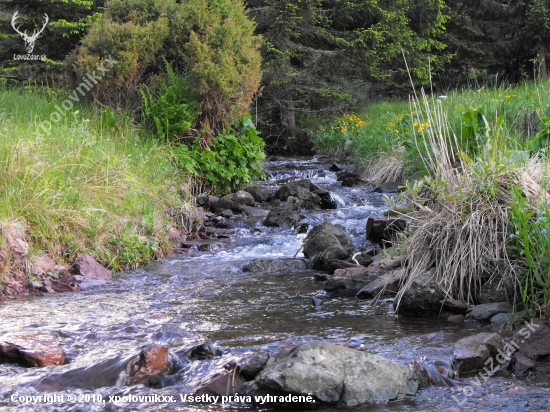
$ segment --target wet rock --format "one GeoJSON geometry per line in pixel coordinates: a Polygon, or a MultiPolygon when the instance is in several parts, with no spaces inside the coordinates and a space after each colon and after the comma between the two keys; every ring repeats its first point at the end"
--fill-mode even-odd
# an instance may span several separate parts
{"type": "Polygon", "coordinates": [[[324,302],[320,299],[314,296],[311,299],[312,304],[315,308],[316,309],[320,309],[323,303],[324,302]]]}
{"type": "Polygon", "coordinates": [[[287,273],[307,270],[307,262],[303,259],[257,259],[247,263],[243,268],[243,272],[260,273],[287,273]]]}
{"type": "Polygon", "coordinates": [[[547,320],[538,319],[526,321],[521,329],[516,332],[514,339],[520,346],[519,351],[526,356],[534,360],[550,355],[550,324],[547,320]]]}
{"type": "Polygon", "coordinates": [[[502,302],[507,301],[506,289],[503,283],[499,281],[499,279],[495,279],[487,282],[481,287],[478,298],[477,300],[479,304],[484,304],[498,302],[502,302]]]}
{"type": "Polygon", "coordinates": [[[261,391],[273,394],[283,394],[312,395],[319,401],[326,403],[338,403],[343,406],[354,406],[362,404],[384,402],[401,399],[415,394],[418,387],[417,375],[407,366],[396,363],[376,355],[320,341],[311,341],[292,349],[282,351],[270,358],[269,362],[254,380],[244,385],[242,393],[251,394],[261,391]]]}
{"type": "Polygon", "coordinates": [[[386,273],[382,272],[378,272],[379,277],[375,280],[366,285],[357,293],[357,297],[361,299],[368,299],[376,297],[382,292],[381,296],[393,296],[397,294],[399,287],[399,285],[405,273],[403,269],[395,270],[386,273]]]}
{"type": "Polygon", "coordinates": [[[330,166],[329,171],[334,172],[338,172],[342,170],[342,167],[338,164],[334,163],[330,166]]]}
{"type": "Polygon", "coordinates": [[[514,356],[513,360],[510,365],[509,369],[512,369],[515,377],[517,378],[521,377],[525,375],[529,375],[532,373],[536,373],[537,369],[537,366],[535,362],[520,352],[516,352],[514,356]]]}
{"type": "Polygon", "coordinates": [[[492,303],[477,305],[469,309],[466,315],[466,320],[486,321],[498,313],[502,313],[509,312],[510,308],[508,302],[495,302],[497,303],[492,303]]]}
{"type": "Polygon", "coordinates": [[[394,308],[398,315],[409,316],[426,316],[439,314],[441,310],[441,305],[439,302],[444,299],[445,295],[441,290],[435,278],[435,270],[430,270],[414,279],[407,288],[398,302],[394,302],[394,308]]]}
{"type": "Polygon", "coordinates": [[[245,191],[237,191],[237,192],[226,195],[220,198],[220,200],[222,199],[227,200],[234,203],[238,205],[249,206],[254,206],[255,202],[254,197],[249,193],[245,191]]]}
{"type": "Polygon", "coordinates": [[[177,361],[171,357],[167,347],[158,345],[152,345],[140,352],[140,354],[129,362],[126,368],[126,375],[124,378],[124,385],[133,385],[142,384],[149,387],[161,387],[162,376],[172,372],[177,361]]]}
{"type": "Polygon", "coordinates": [[[499,313],[490,318],[490,320],[491,324],[496,325],[502,325],[502,324],[510,322],[512,318],[512,314],[510,313],[499,313]]]}
{"type": "Polygon", "coordinates": [[[448,316],[447,321],[447,322],[454,323],[464,323],[465,316],[462,314],[454,314],[456,315],[452,315],[448,316]]]}
{"type": "Polygon", "coordinates": [[[175,353],[180,359],[197,360],[213,359],[222,355],[222,351],[218,349],[214,348],[206,342],[199,345],[195,345],[181,350],[175,353]]]}
{"type": "Polygon", "coordinates": [[[496,357],[502,349],[502,340],[501,336],[495,333],[481,333],[461,339],[454,344],[455,361],[457,365],[457,372],[460,375],[466,372],[476,371],[486,366],[484,362],[491,357],[496,357]]]}
{"type": "Polygon", "coordinates": [[[195,210],[198,218],[202,220],[204,222],[208,221],[210,219],[215,216],[214,214],[210,212],[206,212],[203,207],[197,207],[195,210]]]}
{"type": "Polygon", "coordinates": [[[361,253],[355,255],[354,258],[357,263],[362,266],[366,267],[370,265],[373,261],[373,256],[365,252],[361,252],[361,253]]]}
{"type": "Polygon", "coordinates": [[[194,391],[194,395],[228,396],[232,396],[240,392],[246,381],[244,377],[238,372],[229,371],[221,376],[217,376],[208,382],[203,384],[200,388],[194,391]]]}
{"type": "Polygon", "coordinates": [[[362,182],[361,181],[359,174],[351,172],[343,171],[341,172],[336,173],[337,177],[337,181],[341,181],[343,187],[352,187],[362,182]]]}
{"type": "Polygon", "coordinates": [[[307,233],[307,232],[309,228],[309,224],[307,223],[303,223],[299,225],[298,226],[296,230],[298,235],[299,234],[302,234],[307,233]]]}
{"type": "Polygon", "coordinates": [[[266,201],[269,196],[271,195],[272,191],[269,187],[263,186],[250,186],[244,189],[244,191],[245,191],[252,195],[255,201],[258,202],[262,202],[266,201]]]}
{"type": "Polygon", "coordinates": [[[278,208],[270,211],[268,215],[262,224],[268,227],[293,227],[297,225],[306,216],[296,211],[289,211],[283,208],[278,208]]]}
{"type": "Polygon", "coordinates": [[[455,382],[454,382],[447,376],[439,372],[437,368],[430,365],[422,365],[415,361],[411,366],[419,380],[418,389],[421,389],[433,386],[444,387],[452,387],[456,386],[455,382]]]}
{"type": "Polygon", "coordinates": [[[396,182],[387,182],[381,184],[377,186],[373,189],[373,192],[382,193],[396,193],[404,190],[403,186],[396,182]]]}
{"type": "Polygon", "coordinates": [[[247,356],[238,362],[239,371],[244,378],[248,381],[254,379],[260,371],[264,368],[267,363],[269,359],[269,354],[264,352],[259,353],[247,356]]]}
{"type": "Polygon", "coordinates": [[[221,210],[220,215],[224,218],[228,219],[232,217],[233,217],[234,214],[232,210],[231,209],[221,210]]]}
{"type": "Polygon", "coordinates": [[[240,210],[244,213],[249,217],[264,217],[264,218],[268,216],[270,211],[268,210],[262,209],[255,207],[245,206],[241,206],[240,210]]]}
{"type": "Polygon", "coordinates": [[[306,192],[312,192],[316,190],[320,190],[320,188],[316,186],[308,179],[302,179],[287,183],[281,187],[273,194],[271,198],[280,200],[283,202],[287,201],[290,196],[298,198],[304,200],[301,196],[308,198],[309,196],[306,192]]]}
{"type": "Polygon", "coordinates": [[[329,222],[325,222],[312,228],[305,239],[303,251],[305,257],[313,259],[312,269],[323,269],[326,263],[332,260],[343,260],[349,257],[352,251],[352,241],[351,237],[346,231],[344,227],[340,225],[335,225],[329,222]]]}
{"type": "Polygon", "coordinates": [[[353,267],[355,268],[340,269],[336,270],[333,276],[328,279],[325,283],[325,291],[335,294],[350,296],[356,295],[365,285],[370,283],[379,277],[377,273],[370,272],[363,267],[353,267]]]}
{"type": "Polygon", "coordinates": [[[112,280],[112,276],[111,271],[107,269],[98,263],[93,257],[89,255],[84,254],[79,256],[78,256],[73,265],[73,270],[75,274],[91,279],[112,280]]]}
{"type": "Polygon", "coordinates": [[[320,198],[320,208],[324,210],[331,210],[336,209],[338,208],[338,204],[329,191],[325,190],[314,190],[316,191],[312,192],[320,198]]]}
{"type": "Polygon", "coordinates": [[[366,239],[369,240],[380,243],[392,241],[395,237],[396,233],[404,231],[407,226],[406,220],[399,218],[392,218],[384,216],[377,216],[375,217],[368,217],[366,224],[366,239]]]}
{"type": "Polygon", "coordinates": [[[251,194],[244,191],[238,191],[238,192],[229,194],[222,197],[211,205],[211,209],[218,213],[224,210],[229,209],[236,213],[241,213],[241,206],[254,206],[254,199],[251,194]]]}
{"type": "Polygon", "coordinates": [[[468,304],[464,303],[466,302],[456,300],[451,298],[447,298],[439,302],[445,311],[446,310],[447,310],[456,314],[466,314],[466,313],[469,308],[468,304]]]}
{"type": "Polygon", "coordinates": [[[219,198],[215,196],[211,195],[204,195],[204,194],[196,197],[196,201],[197,205],[206,208],[211,208],[213,204],[219,200],[219,198]]]}
{"type": "Polygon", "coordinates": [[[332,275],[337,270],[342,269],[353,268],[357,268],[358,266],[357,264],[342,260],[334,259],[333,259],[326,261],[323,265],[323,270],[327,272],[332,275]]]}
{"type": "Polygon", "coordinates": [[[105,280],[101,279],[95,279],[82,276],[78,275],[73,276],[78,283],[79,281],[78,286],[80,290],[85,290],[101,286],[107,283],[105,280]]]}
{"type": "Polygon", "coordinates": [[[61,365],[65,363],[65,353],[58,341],[58,335],[50,332],[40,332],[30,333],[16,333],[4,335],[0,337],[0,363],[12,363],[27,367],[57,365],[61,365]]]}
{"type": "Polygon", "coordinates": [[[201,252],[206,252],[211,251],[213,245],[209,243],[205,243],[198,245],[197,250],[201,252]]]}

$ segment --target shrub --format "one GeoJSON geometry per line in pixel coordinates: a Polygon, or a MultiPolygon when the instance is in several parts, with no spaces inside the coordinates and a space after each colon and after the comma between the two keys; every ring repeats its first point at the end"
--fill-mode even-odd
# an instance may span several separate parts
{"type": "Polygon", "coordinates": [[[198,176],[205,181],[206,185],[216,192],[225,193],[229,192],[248,183],[253,179],[264,175],[260,162],[266,157],[263,151],[264,144],[252,122],[249,117],[243,117],[237,129],[215,136],[212,140],[209,148],[201,149],[197,138],[191,147],[184,144],[175,145],[172,152],[174,160],[178,166],[187,172],[198,176]]]}
{"type": "Polygon", "coordinates": [[[199,114],[198,109],[198,104],[189,91],[189,84],[190,76],[181,77],[176,74],[169,63],[165,60],[166,68],[166,78],[154,96],[146,85],[140,89],[142,96],[143,115],[146,122],[155,127],[155,130],[160,139],[174,141],[180,139],[191,127],[199,114]]]}
{"type": "Polygon", "coordinates": [[[164,70],[163,58],[170,62],[176,74],[187,70],[191,75],[190,88],[198,97],[200,113],[199,127],[206,131],[203,136],[207,141],[213,132],[221,132],[228,126],[236,122],[248,110],[253,95],[259,87],[260,69],[259,38],[253,34],[254,25],[246,16],[241,0],[190,0],[181,4],[168,0],[112,0],[107,3],[103,17],[89,32],[75,56],[68,63],[79,79],[95,69],[102,60],[110,55],[117,63],[93,90],[94,97],[101,103],[121,107],[137,108],[141,102],[136,88],[140,83],[151,84],[164,70]]]}

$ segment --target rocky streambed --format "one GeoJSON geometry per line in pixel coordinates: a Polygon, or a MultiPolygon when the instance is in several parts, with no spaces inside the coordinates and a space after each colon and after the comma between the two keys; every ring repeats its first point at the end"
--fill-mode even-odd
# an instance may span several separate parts
{"type": "Polygon", "coordinates": [[[355,410],[483,410],[550,410],[550,369],[545,348],[549,348],[547,324],[529,322],[514,335],[492,317],[506,318],[507,307],[495,301],[495,291],[487,293],[487,307],[468,308],[457,302],[445,302],[445,311],[441,311],[441,297],[430,288],[429,280],[414,287],[401,309],[410,316],[395,316],[392,296],[406,261],[398,256],[379,256],[375,241],[384,242],[392,233],[382,215],[386,208],[381,192],[396,190],[390,186],[375,189],[344,167],[331,166],[327,159],[278,159],[269,162],[270,178],[257,187],[219,199],[206,196],[197,198],[204,224],[195,239],[180,239],[181,246],[173,256],[77,293],[52,293],[0,303],[0,410],[88,411],[173,410],[277,410],[288,407],[334,411],[351,407],[355,410]],[[373,301],[384,287],[385,295],[373,301]]]}

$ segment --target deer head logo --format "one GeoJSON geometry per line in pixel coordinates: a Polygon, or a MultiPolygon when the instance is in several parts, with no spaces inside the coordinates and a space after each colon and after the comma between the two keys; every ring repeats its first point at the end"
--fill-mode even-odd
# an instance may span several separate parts
{"type": "Polygon", "coordinates": [[[25,43],[25,46],[28,54],[32,54],[35,44],[35,42],[39,36],[47,26],[49,20],[48,15],[44,12],[44,18],[45,16],[43,27],[39,30],[35,30],[31,36],[27,35],[26,30],[23,32],[20,31],[18,27],[16,27],[16,21],[19,16],[17,10],[12,18],[11,24],[13,28],[17,33],[21,35],[25,43]]]}

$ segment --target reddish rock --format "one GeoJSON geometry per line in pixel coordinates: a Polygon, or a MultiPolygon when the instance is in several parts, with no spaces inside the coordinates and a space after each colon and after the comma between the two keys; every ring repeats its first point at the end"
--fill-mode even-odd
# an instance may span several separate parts
{"type": "Polygon", "coordinates": [[[5,335],[0,338],[0,363],[14,363],[23,366],[37,366],[62,365],[65,361],[65,354],[58,341],[58,335],[50,332],[39,332],[35,333],[16,333],[5,335]]]}
{"type": "Polygon", "coordinates": [[[526,356],[532,359],[538,359],[550,355],[550,324],[547,320],[537,319],[536,320],[526,321],[514,336],[514,341],[520,346],[519,351],[526,356]]]}
{"type": "Polygon", "coordinates": [[[73,269],[77,275],[80,275],[91,279],[112,280],[112,275],[110,271],[98,263],[92,256],[83,254],[77,257],[76,261],[74,262],[73,269]]]}
{"type": "Polygon", "coordinates": [[[20,238],[16,238],[10,245],[10,251],[11,259],[14,261],[21,261],[27,256],[29,247],[27,242],[20,238]]]}
{"type": "Polygon", "coordinates": [[[22,282],[13,280],[7,283],[4,288],[6,293],[9,295],[14,296],[27,294],[28,290],[22,282]]]}
{"type": "Polygon", "coordinates": [[[55,271],[56,263],[49,256],[45,255],[41,255],[38,259],[35,260],[31,270],[33,275],[42,276],[46,274],[51,271],[55,271]]]}
{"type": "Polygon", "coordinates": [[[528,375],[532,373],[536,373],[537,367],[535,362],[524,355],[520,352],[515,352],[515,358],[513,364],[514,371],[514,375],[516,378],[524,375],[528,375]]]}
{"type": "Polygon", "coordinates": [[[451,315],[447,318],[447,322],[454,323],[463,323],[465,318],[464,315],[460,314],[455,314],[457,315],[451,315]]]}
{"type": "Polygon", "coordinates": [[[454,345],[455,359],[458,364],[458,369],[457,371],[459,375],[466,372],[481,370],[485,365],[485,361],[490,357],[494,357],[499,354],[498,349],[502,350],[502,340],[501,336],[495,333],[481,333],[461,339],[454,345]]]}
{"type": "Polygon", "coordinates": [[[169,354],[168,348],[164,346],[154,345],[145,349],[133,360],[127,365],[127,375],[124,384],[129,385],[144,384],[146,385],[151,383],[161,375],[169,372],[172,364],[169,354]]]}

